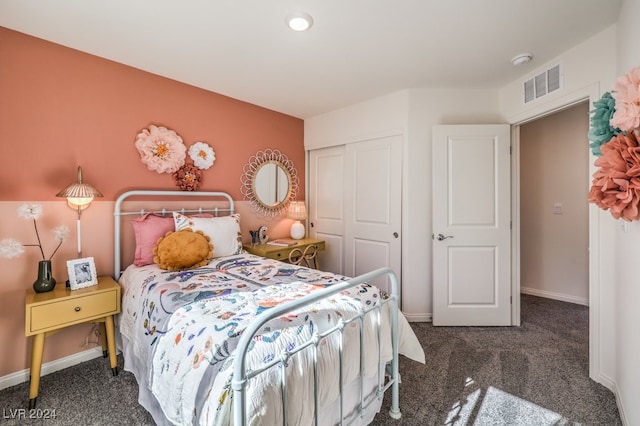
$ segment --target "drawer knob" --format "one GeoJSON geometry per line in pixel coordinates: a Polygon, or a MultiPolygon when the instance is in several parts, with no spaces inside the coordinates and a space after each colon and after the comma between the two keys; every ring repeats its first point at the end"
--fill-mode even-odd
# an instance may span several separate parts
{"type": "Polygon", "coordinates": [[[81,308],[81,307],[78,306],[74,308],[75,312],[80,312],[81,308]]]}

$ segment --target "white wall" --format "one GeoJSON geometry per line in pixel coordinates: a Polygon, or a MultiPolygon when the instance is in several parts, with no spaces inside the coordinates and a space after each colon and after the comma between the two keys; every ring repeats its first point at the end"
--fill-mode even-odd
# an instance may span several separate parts
{"type": "Polygon", "coordinates": [[[520,201],[521,293],[588,305],[589,269],[588,244],[588,202],[586,198],[589,189],[588,168],[589,155],[587,134],[589,125],[589,106],[586,102],[530,122],[520,126],[520,201]],[[554,210],[555,203],[561,203],[562,211],[559,215],[554,210]]]}
{"type": "MultiPolygon", "coordinates": [[[[615,360],[616,368],[615,381],[621,409],[628,425],[640,425],[640,406],[638,402],[640,394],[640,333],[637,328],[640,323],[640,310],[637,305],[640,301],[640,282],[638,264],[638,255],[640,251],[640,222],[633,222],[624,233],[620,227],[616,227],[615,242],[613,247],[606,247],[615,251],[616,265],[615,327],[616,331],[615,360]]],[[[617,76],[625,75],[631,68],[640,66],[640,26],[637,21],[640,16],[640,0],[624,0],[618,22],[617,47],[617,76]]]]}
{"type": "Polygon", "coordinates": [[[432,311],[431,238],[431,131],[434,124],[488,124],[503,123],[498,114],[497,94],[495,90],[433,89],[412,89],[402,91],[305,120],[305,149],[307,150],[353,142],[394,134],[402,134],[405,142],[403,165],[403,202],[402,246],[403,254],[402,287],[402,309],[409,320],[416,321],[430,320],[432,311]]]}
{"type": "Polygon", "coordinates": [[[578,101],[582,99],[584,91],[594,84],[605,87],[602,92],[615,80],[616,74],[615,64],[616,60],[615,44],[616,40],[616,27],[612,26],[598,34],[544,64],[540,64],[527,75],[503,87],[499,92],[500,111],[512,123],[519,123],[549,112],[567,104],[568,100],[578,101]],[[535,100],[525,105],[523,101],[522,88],[522,82],[561,62],[564,72],[564,87],[541,98],[535,100]]]}
{"type": "Polygon", "coordinates": [[[388,95],[306,119],[304,123],[304,140],[305,150],[317,149],[397,134],[405,134],[408,120],[407,112],[408,104],[407,99],[408,95],[407,91],[400,91],[388,95]]]}

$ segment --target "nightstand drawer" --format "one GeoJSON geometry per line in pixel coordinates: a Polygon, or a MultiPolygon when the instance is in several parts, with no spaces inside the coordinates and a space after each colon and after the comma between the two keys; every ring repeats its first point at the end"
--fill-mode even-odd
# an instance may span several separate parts
{"type": "Polygon", "coordinates": [[[52,302],[31,307],[30,314],[30,332],[35,333],[83,322],[89,319],[98,318],[117,313],[118,309],[118,293],[116,289],[100,293],[88,294],[80,297],[52,302]]]}
{"type": "Polygon", "coordinates": [[[287,262],[298,264],[302,264],[309,267],[318,268],[316,253],[325,249],[325,241],[311,238],[295,240],[295,244],[287,246],[281,246],[269,244],[262,244],[256,245],[246,244],[242,247],[248,252],[255,255],[277,260],[287,262]],[[298,260],[290,259],[290,255],[293,251],[298,260]],[[309,254],[312,249],[314,254],[309,254]],[[303,263],[300,262],[304,259],[303,263]]]}

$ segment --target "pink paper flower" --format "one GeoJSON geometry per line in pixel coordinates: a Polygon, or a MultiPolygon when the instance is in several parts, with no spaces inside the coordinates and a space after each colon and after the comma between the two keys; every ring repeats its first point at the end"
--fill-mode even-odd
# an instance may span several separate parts
{"type": "Polygon", "coordinates": [[[612,95],[615,100],[615,111],[611,120],[611,125],[625,131],[630,132],[640,127],[640,67],[635,67],[627,74],[618,78],[615,83],[612,95]]]}
{"type": "Polygon", "coordinates": [[[136,136],[135,145],[141,157],[141,161],[151,170],[157,171],[159,173],[173,173],[183,166],[186,158],[186,148],[181,137],[175,131],[162,127],[150,125],[148,129],[144,129],[136,136]]]}
{"type": "Polygon", "coordinates": [[[602,155],[595,161],[595,165],[600,169],[593,174],[592,186],[589,193],[589,202],[593,203],[605,210],[609,210],[614,218],[629,221],[640,219],[639,205],[640,201],[640,148],[635,133],[631,132],[627,135],[619,134],[601,147],[602,155]]]}

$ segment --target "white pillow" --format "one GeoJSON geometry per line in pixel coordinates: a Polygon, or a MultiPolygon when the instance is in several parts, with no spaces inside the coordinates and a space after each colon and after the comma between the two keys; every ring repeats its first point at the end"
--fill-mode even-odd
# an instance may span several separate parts
{"type": "Polygon", "coordinates": [[[194,231],[202,231],[205,235],[209,236],[210,240],[214,247],[213,254],[213,258],[239,254],[242,252],[242,238],[240,228],[240,215],[237,213],[229,216],[209,218],[201,218],[188,216],[175,212],[173,214],[175,225],[175,230],[178,231],[186,228],[190,228],[194,231]]]}

